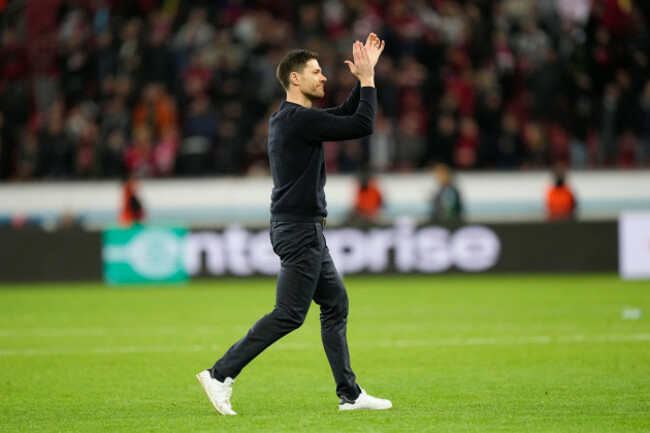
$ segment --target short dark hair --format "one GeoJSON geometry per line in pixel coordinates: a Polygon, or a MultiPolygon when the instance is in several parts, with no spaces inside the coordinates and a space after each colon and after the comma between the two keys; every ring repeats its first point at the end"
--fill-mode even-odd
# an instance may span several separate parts
{"type": "Polygon", "coordinates": [[[302,72],[308,61],[312,59],[318,60],[318,54],[304,49],[294,50],[285,55],[279,64],[276,70],[276,76],[285,89],[288,90],[290,86],[289,76],[293,72],[302,72]]]}

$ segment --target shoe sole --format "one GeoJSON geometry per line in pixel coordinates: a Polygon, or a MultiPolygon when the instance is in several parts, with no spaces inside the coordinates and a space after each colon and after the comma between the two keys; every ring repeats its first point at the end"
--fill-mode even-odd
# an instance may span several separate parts
{"type": "Polygon", "coordinates": [[[365,407],[355,407],[351,405],[348,407],[339,406],[339,411],[343,411],[364,410],[386,410],[392,408],[392,402],[391,405],[386,407],[371,408],[365,407]]]}
{"type": "Polygon", "coordinates": [[[196,377],[211,403],[217,412],[218,412],[223,415],[236,415],[236,413],[229,413],[222,411],[222,410],[212,398],[209,392],[208,391],[208,385],[205,381],[204,377],[199,373],[200,374],[196,374],[196,377]]]}

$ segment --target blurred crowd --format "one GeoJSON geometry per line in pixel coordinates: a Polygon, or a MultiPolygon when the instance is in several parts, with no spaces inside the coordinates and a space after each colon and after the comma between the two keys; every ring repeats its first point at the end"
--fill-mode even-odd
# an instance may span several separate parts
{"type": "Polygon", "coordinates": [[[341,104],[355,82],[343,60],[351,58],[351,43],[373,31],[386,41],[386,50],[377,67],[379,110],[374,134],[370,138],[326,145],[326,155],[329,173],[417,171],[442,162],[456,169],[539,169],[561,164],[574,168],[648,168],[650,159],[650,2],[642,0],[335,0],[320,1],[240,0],[193,1],[187,0],[43,0],[2,3],[0,61],[0,180],[112,178],[267,174],[267,120],[285,95],[275,76],[276,65],[288,50],[300,47],[317,51],[327,80],[325,97],[318,106],[341,104]]]}

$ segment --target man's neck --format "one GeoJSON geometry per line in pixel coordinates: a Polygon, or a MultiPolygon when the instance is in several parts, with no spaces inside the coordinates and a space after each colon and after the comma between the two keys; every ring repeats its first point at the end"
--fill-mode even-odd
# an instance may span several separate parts
{"type": "Polygon", "coordinates": [[[286,101],[294,103],[300,105],[304,107],[311,108],[312,106],[312,100],[305,96],[303,93],[299,92],[288,92],[287,95],[286,101]]]}

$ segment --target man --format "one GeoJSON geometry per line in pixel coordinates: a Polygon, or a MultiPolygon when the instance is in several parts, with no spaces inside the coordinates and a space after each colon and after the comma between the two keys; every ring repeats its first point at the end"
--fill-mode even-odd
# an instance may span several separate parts
{"type": "Polygon", "coordinates": [[[441,163],[437,163],[433,169],[433,173],[439,185],[438,189],[434,196],[432,204],[431,220],[434,222],[445,223],[456,223],[462,221],[463,213],[463,206],[460,193],[452,181],[452,173],[451,169],[447,164],[441,163]]]}
{"type": "Polygon", "coordinates": [[[141,201],[139,197],[139,183],[135,175],[129,175],[122,187],[122,203],[119,218],[120,225],[127,228],[132,226],[141,224],[145,217],[145,212],[141,201]]]}
{"type": "Polygon", "coordinates": [[[235,344],[209,369],[198,374],[197,378],[217,411],[226,415],[235,415],[229,400],[235,378],[245,366],[272,343],[300,326],[304,321],[312,300],[319,304],[321,311],[321,334],[324,347],[336,384],[340,410],[365,409],[389,409],[392,405],[390,401],[369,396],[358,385],[351,367],[346,335],[348,307],[348,295],[331,259],[323,234],[327,214],[324,190],[326,178],[323,141],[350,140],[372,134],[376,108],[376,90],[374,86],[374,68],[384,48],[384,43],[372,32],[364,45],[358,41],[353,45],[353,61],[345,62],[358,81],[346,101],[339,107],[322,110],[312,108],[313,101],[323,97],[326,79],[318,63],[318,54],[303,50],[292,51],[286,55],[277,68],[277,76],[287,92],[287,98],[270,118],[268,145],[269,158],[274,186],[271,199],[271,242],[281,261],[276,290],[276,305],[272,312],[260,319],[241,340],[235,344]]]}
{"type": "Polygon", "coordinates": [[[565,221],[574,219],[577,207],[577,202],[572,190],[565,182],[565,168],[560,165],[554,168],[554,184],[548,188],[546,195],[546,213],[548,221],[565,221]]]}
{"type": "Polygon", "coordinates": [[[379,219],[383,201],[381,191],[377,183],[369,171],[365,170],[359,174],[356,190],[355,204],[348,218],[348,224],[362,226],[375,223],[379,219]]]}

